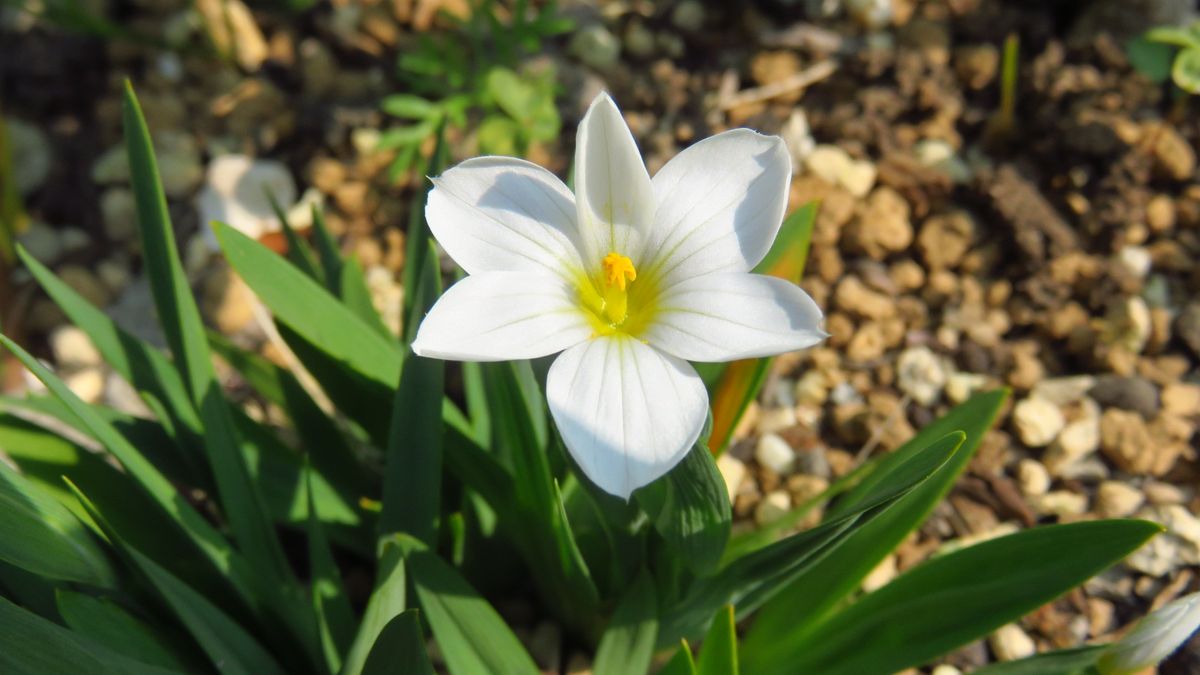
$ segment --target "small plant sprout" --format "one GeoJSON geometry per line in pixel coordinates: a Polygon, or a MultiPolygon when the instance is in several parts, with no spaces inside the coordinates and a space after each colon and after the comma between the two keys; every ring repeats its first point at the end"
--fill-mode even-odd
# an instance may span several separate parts
{"type": "Polygon", "coordinates": [[[1178,48],[1171,63],[1170,76],[1175,85],[1189,94],[1200,94],[1200,21],[1186,28],[1166,26],[1149,30],[1144,37],[1147,42],[1178,48]]]}
{"type": "Polygon", "coordinates": [[[575,161],[576,195],[548,171],[516,159],[488,157],[466,161],[437,178],[425,212],[433,235],[470,276],[450,289],[424,319],[412,349],[419,355],[447,359],[485,361],[535,358],[563,351],[550,368],[546,389],[550,409],[570,453],[588,477],[605,491],[623,498],[667,472],[684,457],[700,435],[709,407],[704,384],[688,361],[716,362],[771,355],[812,346],[825,338],[821,311],[803,290],[783,280],[749,273],[770,249],[784,216],[791,167],[784,141],[741,128],[717,135],[686,149],[651,179],[617,107],[606,93],[594,100],[579,128],[575,161]]]}

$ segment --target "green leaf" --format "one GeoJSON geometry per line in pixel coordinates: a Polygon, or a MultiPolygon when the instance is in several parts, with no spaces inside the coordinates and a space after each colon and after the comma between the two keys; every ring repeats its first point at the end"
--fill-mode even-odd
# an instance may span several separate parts
{"type": "Polygon", "coordinates": [[[146,664],[174,670],[190,670],[189,665],[178,654],[176,648],[167,637],[161,635],[145,621],[136,617],[124,608],[111,600],[60,588],[56,589],[57,607],[67,626],[74,632],[109,648],[118,653],[146,664]]]}
{"type": "MultiPolygon", "coordinates": [[[[440,492],[442,471],[442,425],[441,412],[444,393],[444,362],[439,359],[424,358],[410,353],[405,359],[394,400],[392,423],[386,455],[383,489],[383,508],[379,522],[381,536],[403,531],[431,546],[435,545],[441,500],[440,492]]],[[[440,274],[436,254],[431,252],[425,259],[418,292],[422,300],[413,306],[423,316],[440,295],[440,274]]],[[[415,326],[410,325],[410,343],[415,334],[415,326]]]]}
{"type": "Polygon", "coordinates": [[[405,611],[394,618],[385,626],[370,653],[363,671],[364,675],[434,675],[434,670],[426,652],[418,612],[414,609],[405,611]]]}
{"type": "Polygon", "coordinates": [[[366,379],[389,388],[394,387],[399,377],[402,355],[398,345],[382,336],[315,282],[264,246],[226,225],[217,223],[213,229],[229,261],[242,278],[278,319],[335,361],[366,379]]]}
{"type": "Polygon", "coordinates": [[[794,634],[768,647],[743,653],[742,669],[761,674],[808,672],[849,675],[867,672],[893,672],[919,665],[987,633],[1043,605],[1122,559],[1164,528],[1154,523],[1134,520],[1107,520],[1041,527],[994,539],[934,558],[910,570],[881,589],[867,595],[806,634],[794,634]]]}
{"type": "Polygon", "coordinates": [[[72,581],[107,588],[116,587],[116,574],[100,545],[65,506],[0,460],[0,559],[27,571],[49,579],[72,581]]]}
{"type": "Polygon", "coordinates": [[[597,650],[593,672],[597,675],[624,675],[647,672],[651,663],[658,629],[657,614],[658,610],[653,580],[644,569],[633,581],[623,596],[602,636],[597,650]]]}
{"type": "Polygon", "coordinates": [[[91,675],[162,675],[175,672],[133,660],[13,604],[0,596],[0,671],[12,675],[42,675],[61,672],[84,673],[91,675]]]}
{"type": "Polygon", "coordinates": [[[810,201],[794,211],[784,220],[774,242],[765,256],[754,269],[754,273],[771,275],[791,282],[795,284],[799,283],[805,269],[816,219],[819,209],[819,201],[810,201]]]}
{"type": "Polygon", "coordinates": [[[281,675],[285,672],[263,648],[240,626],[202,595],[164,569],[152,560],[128,545],[108,523],[86,496],[72,485],[78,498],[93,520],[133,567],[143,575],[157,594],[176,616],[208,656],[213,665],[223,673],[242,673],[249,675],[277,673],[281,675]]]}
{"type": "Polygon", "coordinates": [[[346,653],[353,639],[356,619],[341,581],[341,576],[333,556],[320,519],[320,513],[314,497],[314,486],[311,471],[306,471],[307,480],[306,491],[308,506],[308,550],[311,581],[311,598],[325,662],[330,673],[338,673],[342,665],[342,655],[346,653]]]}
{"type": "Polygon", "coordinates": [[[1190,94],[1200,94],[1200,44],[1183,50],[1175,58],[1171,72],[1172,78],[1176,85],[1190,94]]]}
{"type": "Polygon", "coordinates": [[[946,465],[878,517],[857,530],[834,551],[796,580],[760,611],[753,626],[742,643],[743,653],[803,632],[818,624],[844,597],[855,590],[870,571],[922,522],[945,495],[968,463],[1007,396],[1007,391],[994,391],[977,395],[926,427],[913,439],[881,461],[877,468],[827,512],[826,519],[833,519],[856,509],[885,483],[893,468],[908,460],[947,434],[960,429],[966,431],[967,439],[946,465]]]}
{"type": "Polygon", "coordinates": [[[1018,660],[988,664],[974,671],[972,675],[1085,675],[1107,650],[1111,645],[1097,645],[1080,647],[1049,652],[1018,660]]]}
{"type": "Polygon", "coordinates": [[[408,547],[406,560],[418,599],[445,658],[448,670],[453,675],[471,675],[486,673],[498,675],[537,674],[538,669],[519,641],[495,610],[451,567],[413,538],[402,535],[398,538],[408,547]]]}
{"type": "Polygon", "coordinates": [[[200,479],[209,472],[202,464],[203,443],[201,422],[178,371],[161,352],[123,330],[106,314],[92,305],[23,249],[17,251],[23,262],[49,296],[57,303],[74,325],[85,332],[110,367],[133,386],[152,410],[163,411],[158,417],[174,441],[172,448],[190,468],[194,482],[203,485],[209,481],[200,479]]]}
{"type": "Polygon", "coordinates": [[[380,151],[394,150],[408,146],[414,146],[418,145],[434,132],[434,125],[429,122],[423,122],[415,125],[400,127],[393,127],[382,132],[376,145],[375,150],[380,151]]]}
{"type": "Polygon", "coordinates": [[[291,225],[285,212],[279,204],[273,193],[267,190],[266,194],[271,207],[280,223],[288,244],[287,257],[294,265],[319,284],[324,282],[323,270],[318,265],[313,252],[307,243],[299,236],[291,225]]]}
{"type": "Polygon", "coordinates": [[[174,236],[147,126],[132,86],[126,81],[123,116],[132,185],[136,200],[143,255],[160,324],[187,389],[203,423],[203,442],[218,489],[219,500],[241,549],[251,563],[263,571],[286,577],[291,573],[260,496],[238,451],[239,445],[227,405],[215,376],[200,315],[176,251],[174,236]]]}
{"type": "Polygon", "coordinates": [[[702,575],[711,571],[719,562],[729,538],[732,514],[726,485],[710,453],[703,443],[698,442],[678,465],[661,478],[636,492],[634,497],[653,522],[656,529],[676,554],[694,573],[702,575]]]}
{"type": "Polygon", "coordinates": [[[1144,35],[1145,39],[1149,41],[1184,48],[1200,46],[1200,38],[1195,27],[1187,28],[1172,26],[1162,26],[1148,30],[1144,35]]]}
{"type": "Polygon", "coordinates": [[[205,557],[239,592],[252,606],[257,595],[254,582],[244,559],[233,550],[225,539],[177,492],[172,484],[132,445],[90,407],[81,400],[42,364],[5,336],[0,335],[0,344],[7,348],[76,416],[89,432],[124,468],[170,520],[178,527],[205,557]]]}
{"type": "Polygon", "coordinates": [[[360,675],[373,649],[386,627],[406,610],[406,573],[403,548],[395,538],[388,538],[381,545],[375,587],[369,599],[357,633],[347,655],[340,675],[360,675]]]}
{"type": "Polygon", "coordinates": [[[338,286],[341,299],[345,306],[358,316],[367,324],[375,329],[381,336],[390,341],[395,338],[376,309],[371,293],[366,284],[365,274],[359,262],[353,258],[349,258],[340,266],[340,282],[338,286]]]}
{"type": "Polygon", "coordinates": [[[657,675],[697,675],[697,671],[690,648],[685,640],[681,640],[679,648],[672,657],[663,667],[657,675]]]}
{"type": "Polygon", "coordinates": [[[519,154],[518,138],[520,131],[518,123],[511,119],[500,115],[492,115],[485,118],[478,128],[478,136],[479,148],[482,153],[510,156],[519,154]]]}
{"type": "Polygon", "coordinates": [[[1126,47],[1126,52],[1131,66],[1154,83],[1161,83],[1166,81],[1171,74],[1172,61],[1176,51],[1174,47],[1168,44],[1148,40],[1145,36],[1141,35],[1130,40],[1126,47]]]}
{"type": "MultiPolygon", "coordinates": [[[[429,253],[432,241],[430,231],[425,218],[425,208],[429,192],[432,188],[432,182],[423,180],[420,188],[414,196],[409,211],[406,233],[405,264],[402,273],[402,287],[408,290],[420,288],[420,278],[425,272],[424,259],[429,253]]],[[[428,176],[436,176],[442,172],[448,160],[449,149],[445,137],[446,131],[444,122],[436,130],[437,141],[428,165],[423,169],[428,176]]],[[[421,300],[416,293],[405,292],[403,315],[405,321],[411,324],[416,314],[415,308],[420,305],[421,300]]],[[[415,335],[415,330],[406,325],[405,330],[406,335],[415,335]]]]}
{"type": "Polygon", "coordinates": [[[732,605],[725,605],[714,618],[702,644],[697,669],[698,675],[738,675],[737,642],[734,609],[732,605]]]}
{"type": "Polygon", "coordinates": [[[395,94],[385,97],[381,103],[381,108],[385,113],[398,117],[416,120],[421,120],[433,117],[440,114],[440,110],[436,104],[419,96],[408,94],[395,94]]]}

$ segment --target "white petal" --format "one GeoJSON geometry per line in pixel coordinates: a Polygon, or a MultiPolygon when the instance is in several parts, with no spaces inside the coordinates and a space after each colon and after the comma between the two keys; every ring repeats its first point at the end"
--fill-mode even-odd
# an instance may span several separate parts
{"type": "Polygon", "coordinates": [[[735,129],[706,139],[691,146],[672,159],[654,176],[653,186],[657,207],[651,240],[646,254],[654,259],[645,272],[646,276],[663,276],[667,281],[721,271],[749,271],[764,257],[778,233],[787,203],[792,164],[785,143],[778,136],[766,136],[747,129],[735,129]]]}
{"type": "Polygon", "coordinates": [[[667,289],[658,299],[658,312],[643,337],[652,345],[678,357],[692,361],[723,361],[779,354],[812,346],[828,336],[821,327],[822,313],[813,300],[799,287],[778,278],[744,273],[708,274],[685,280],[667,289]]]}
{"type": "Polygon", "coordinates": [[[567,350],[551,365],[546,385],[550,409],[569,452],[589,479],[605,491],[627,500],[634,490],[657,479],[678,463],[697,441],[707,414],[707,394],[702,381],[689,363],[659,352],[636,339],[624,336],[594,338],[567,350]]]}
{"type": "Polygon", "coordinates": [[[593,333],[585,315],[575,302],[574,289],[557,277],[544,273],[510,272],[486,272],[466,277],[447,290],[422,321],[412,347],[419,356],[454,360],[491,361],[534,358],[554,353],[587,339],[593,333]]]}
{"type": "Polygon", "coordinates": [[[436,178],[426,205],[426,217],[433,235],[452,258],[469,274],[490,271],[551,271],[560,275],[581,269],[574,199],[567,187],[553,174],[530,162],[507,157],[482,157],[465,161],[436,178]]]}
{"type": "Polygon", "coordinates": [[[632,258],[635,265],[641,261],[640,253],[653,219],[655,207],[651,182],[633,137],[613,100],[603,92],[592,103],[578,128],[575,167],[576,200],[585,260],[589,265],[598,267],[600,260],[610,251],[632,258]]]}

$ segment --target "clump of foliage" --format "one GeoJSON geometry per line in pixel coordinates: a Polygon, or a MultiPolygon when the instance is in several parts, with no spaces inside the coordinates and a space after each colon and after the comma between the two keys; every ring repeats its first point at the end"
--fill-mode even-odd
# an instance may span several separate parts
{"type": "MultiPolygon", "coordinates": [[[[356,261],[342,257],[318,217],[314,250],[294,237],[289,261],[225,225],[215,229],[228,261],[271,311],[282,338],[320,385],[319,397],[294,374],[203,329],[178,256],[147,128],[132,90],[126,90],[124,121],[144,258],[170,356],[123,330],[27,254],[21,256],[33,275],[154,413],[147,419],[81,401],[55,374],[7,336],[0,339],[47,388],[50,394],[0,400],[0,442],[17,468],[0,464],[0,673],[433,673],[426,642],[432,635],[450,674],[539,673],[529,652],[479,589],[523,589],[580,644],[594,648],[597,675],[731,673],[887,673],[923,664],[1026,614],[1117,562],[1162,529],[1142,520],[1105,520],[1041,527],[942,553],[868,594],[858,590],[867,574],[925,520],[963,471],[1007,398],[1004,390],[979,394],[924,429],[900,449],[866,463],[772,527],[732,537],[729,496],[705,436],[673,471],[621,501],[582,480],[549,421],[537,363],[464,363],[459,387],[448,388],[444,363],[415,356],[409,349],[417,321],[442,292],[440,265],[418,207],[410,223],[405,336],[391,337],[374,311],[356,261]],[[261,398],[287,416],[286,430],[256,420],[226,396],[213,371],[213,355],[235,367],[261,398]],[[365,601],[350,598],[341,572],[350,564],[374,569],[374,587],[365,601]],[[817,503],[826,508],[819,525],[795,532],[803,516],[817,503]],[[754,617],[740,640],[736,624],[754,617]]],[[[714,401],[734,401],[715,412],[712,427],[731,430],[762,382],[755,361],[739,372],[709,369],[714,401]]],[[[816,209],[793,213],[760,272],[800,275],[816,209]]],[[[1086,646],[1004,666],[999,672],[1067,673],[1096,668],[1107,647],[1086,646]]]]}
{"type": "Polygon", "coordinates": [[[502,21],[496,0],[477,0],[471,3],[471,12],[465,22],[443,14],[453,25],[446,31],[421,35],[415,47],[400,54],[397,63],[398,75],[409,91],[388,96],[381,104],[383,111],[409,123],[383,132],[378,148],[398,153],[388,171],[395,178],[414,166],[443,124],[476,131],[480,154],[525,155],[532,143],[555,140],[562,124],[554,101],[557,91],[553,67],[521,67],[523,57],[541,52],[544,39],[571,31],[574,23],[558,15],[556,2],[548,2],[534,10],[527,0],[514,1],[509,22],[502,21]]]}
{"type": "Polygon", "coordinates": [[[1190,94],[1200,94],[1200,21],[1187,27],[1163,26],[1153,28],[1129,43],[1128,52],[1131,63],[1134,67],[1155,82],[1164,82],[1169,78],[1179,89],[1190,94]]]}

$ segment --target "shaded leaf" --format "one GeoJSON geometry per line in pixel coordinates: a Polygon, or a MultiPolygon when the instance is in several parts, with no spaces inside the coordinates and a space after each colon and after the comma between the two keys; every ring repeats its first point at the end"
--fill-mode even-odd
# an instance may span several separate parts
{"type": "Polygon", "coordinates": [[[636,492],[635,497],[638,503],[651,519],[656,529],[688,567],[696,574],[704,574],[712,570],[720,560],[729,537],[732,513],[726,485],[711,455],[699,441],[678,465],[661,478],[636,492]]]}
{"type": "Polygon", "coordinates": [[[720,610],[714,618],[701,646],[697,671],[699,675],[738,675],[739,671],[737,659],[737,638],[734,609],[732,605],[727,605],[720,610]]]}
{"type": "Polygon", "coordinates": [[[601,639],[597,649],[593,672],[597,675],[623,675],[647,672],[653,655],[658,626],[657,615],[658,610],[653,581],[648,573],[643,570],[633,581],[622,597],[601,639]]]}
{"type": "Polygon", "coordinates": [[[370,653],[363,671],[364,675],[433,675],[434,671],[427,655],[417,609],[405,611],[394,618],[385,626],[370,653]]]}

